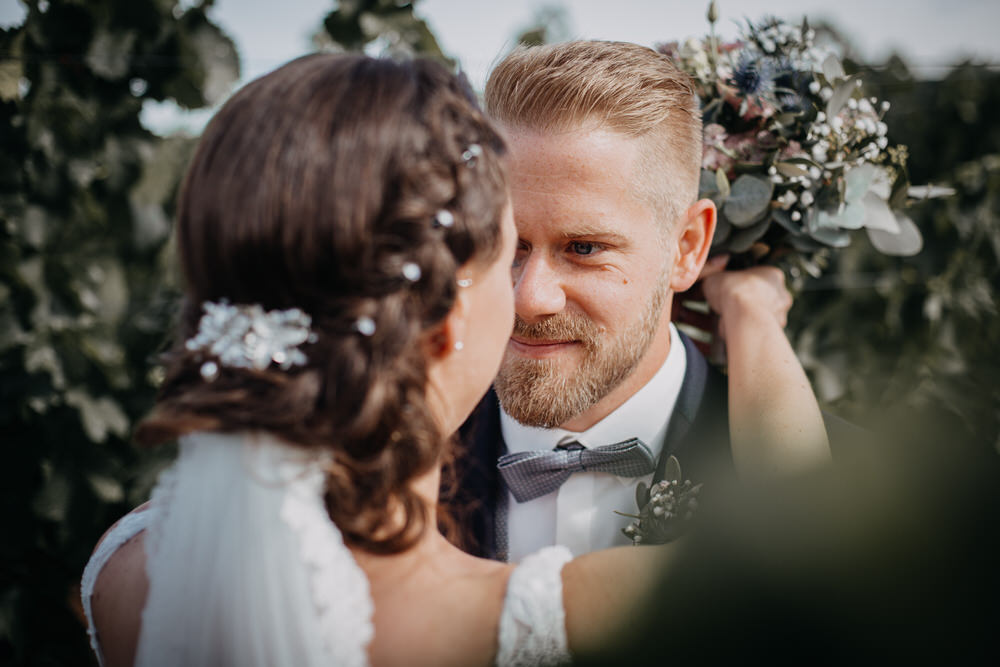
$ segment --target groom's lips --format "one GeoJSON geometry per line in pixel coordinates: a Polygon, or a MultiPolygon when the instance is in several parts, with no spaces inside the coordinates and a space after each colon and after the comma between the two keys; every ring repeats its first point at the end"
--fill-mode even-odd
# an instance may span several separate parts
{"type": "Polygon", "coordinates": [[[579,344],[579,342],[574,340],[548,340],[529,338],[524,338],[516,335],[512,335],[509,341],[509,347],[515,352],[521,356],[540,359],[555,355],[560,353],[579,344]]]}

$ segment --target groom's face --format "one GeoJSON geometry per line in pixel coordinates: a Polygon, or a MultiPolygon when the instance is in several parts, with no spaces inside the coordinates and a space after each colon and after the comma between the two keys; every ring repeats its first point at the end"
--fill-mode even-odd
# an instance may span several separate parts
{"type": "Polygon", "coordinates": [[[554,133],[509,129],[511,192],[519,240],[513,268],[516,322],[495,386],[504,409],[517,420],[530,425],[584,430],[607,415],[648,381],[664,361],[668,349],[669,283],[672,258],[670,235],[649,204],[640,197],[635,185],[642,165],[639,141],[613,131],[591,129],[554,133]]]}

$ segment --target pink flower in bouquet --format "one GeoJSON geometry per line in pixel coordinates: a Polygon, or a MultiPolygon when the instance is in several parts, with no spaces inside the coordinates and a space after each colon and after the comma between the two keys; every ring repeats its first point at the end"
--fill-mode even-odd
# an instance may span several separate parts
{"type": "Polygon", "coordinates": [[[734,160],[723,150],[724,144],[728,137],[725,129],[721,124],[711,123],[704,127],[703,156],[702,167],[711,171],[721,169],[728,174],[734,166],[734,160]]]}
{"type": "Polygon", "coordinates": [[[807,153],[804,150],[799,142],[795,140],[789,140],[786,146],[782,148],[779,155],[783,159],[802,157],[809,157],[807,153]]]}
{"type": "MultiPolygon", "coordinates": [[[[765,157],[766,153],[759,141],[757,131],[751,131],[740,134],[731,135],[723,141],[723,146],[727,149],[731,155],[735,155],[737,160],[743,162],[752,162],[757,163],[762,161],[765,157]]],[[[771,133],[764,133],[769,136],[771,133]]]]}

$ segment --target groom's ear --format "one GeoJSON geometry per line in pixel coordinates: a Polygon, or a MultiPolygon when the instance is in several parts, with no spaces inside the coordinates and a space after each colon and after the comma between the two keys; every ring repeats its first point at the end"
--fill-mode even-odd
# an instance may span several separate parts
{"type": "Polygon", "coordinates": [[[679,223],[680,228],[671,232],[671,243],[675,244],[674,251],[676,253],[669,283],[671,290],[676,293],[686,291],[696,282],[707,259],[711,246],[717,219],[716,207],[711,199],[701,199],[687,209],[679,223]]]}

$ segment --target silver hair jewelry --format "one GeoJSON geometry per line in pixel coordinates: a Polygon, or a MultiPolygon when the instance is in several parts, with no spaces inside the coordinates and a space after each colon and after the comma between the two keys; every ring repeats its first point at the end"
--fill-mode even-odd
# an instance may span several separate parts
{"type": "Polygon", "coordinates": [[[361,316],[354,322],[354,328],[357,332],[366,337],[371,337],[376,332],[376,325],[374,320],[368,316],[361,316]]]}
{"type": "Polygon", "coordinates": [[[454,215],[447,209],[440,209],[435,215],[434,224],[436,226],[448,228],[452,227],[454,223],[454,215]]]}
{"type": "Polygon", "coordinates": [[[462,154],[462,158],[468,167],[474,167],[477,158],[482,155],[483,151],[481,146],[477,143],[471,143],[462,154]]]}
{"type": "Polygon", "coordinates": [[[422,271],[419,265],[413,262],[405,262],[402,267],[402,274],[405,279],[411,282],[416,282],[422,277],[422,271]]]}
{"type": "Polygon", "coordinates": [[[260,304],[244,305],[232,305],[224,300],[219,302],[205,302],[196,335],[186,341],[185,346],[187,350],[207,352],[218,359],[203,362],[200,372],[205,379],[211,381],[217,377],[221,366],[225,367],[263,370],[276,363],[283,370],[307,364],[307,357],[298,347],[304,343],[315,343],[318,337],[310,329],[312,319],[298,308],[264,311],[260,304]]]}

